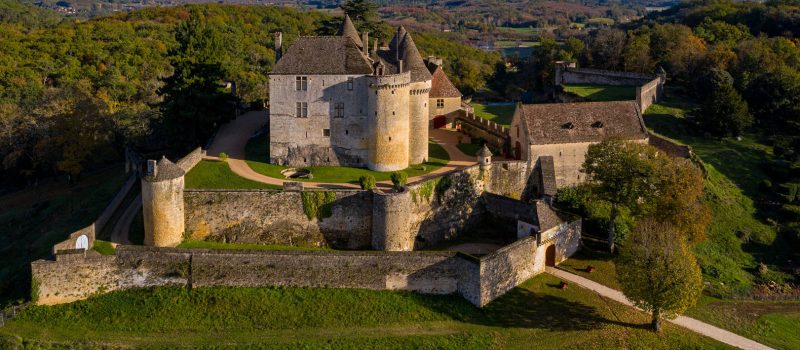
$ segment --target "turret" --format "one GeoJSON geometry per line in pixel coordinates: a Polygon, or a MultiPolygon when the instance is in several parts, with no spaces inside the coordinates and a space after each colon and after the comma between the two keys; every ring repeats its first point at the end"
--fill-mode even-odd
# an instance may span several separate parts
{"type": "Polygon", "coordinates": [[[484,144],[481,149],[476,154],[479,165],[480,170],[486,170],[491,169],[492,162],[491,158],[493,154],[491,152],[485,143],[484,144]]]}
{"type": "Polygon", "coordinates": [[[410,94],[409,90],[410,76],[409,71],[399,74],[375,75],[368,77],[371,91],[368,93],[369,139],[368,158],[367,165],[369,169],[377,171],[395,171],[404,169],[409,166],[409,100],[410,94]]]}
{"type": "Polygon", "coordinates": [[[185,171],[164,157],[160,161],[149,160],[147,164],[147,171],[141,181],[144,227],[145,231],[144,244],[149,246],[164,247],[172,247],[181,243],[184,231],[184,200],[183,196],[185,171]]]}

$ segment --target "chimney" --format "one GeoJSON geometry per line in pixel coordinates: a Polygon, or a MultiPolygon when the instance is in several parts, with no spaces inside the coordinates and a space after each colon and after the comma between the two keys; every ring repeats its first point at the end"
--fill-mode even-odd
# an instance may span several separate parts
{"type": "Polygon", "coordinates": [[[147,160],[146,164],[145,177],[150,177],[155,178],[157,175],[157,164],[156,160],[147,160]]]}
{"type": "Polygon", "coordinates": [[[369,33],[366,31],[365,30],[362,34],[362,36],[363,52],[365,56],[369,56],[369,33]]]}
{"type": "Polygon", "coordinates": [[[378,39],[376,38],[373,43],[373,52],[372,52],[375,58],[376,59],[377,59],[378,45],[378,39]]]}
{"type": "Polygon", "coordinates": [[[276,62],[277,62],[281,59],[282,55],[282,32],[277,32],[274,39],[276,62]]]}
{"type": "Polygon", "coordinates": [[[403,60],[401,59],[399,60],[398,61],[398,73],[403,73],[403,60]]]}

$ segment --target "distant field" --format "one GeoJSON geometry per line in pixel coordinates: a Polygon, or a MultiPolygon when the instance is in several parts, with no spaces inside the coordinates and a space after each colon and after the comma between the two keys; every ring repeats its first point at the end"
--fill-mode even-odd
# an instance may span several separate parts
{"type": "Polygon", "coordinates": [[[509,126],[511,123],[516,106],[516,103],[498,103],[482,104],[473,102],[470,104],[473,108],[476,116],[493,121],[500,125],[509,126]]]}
{"type": "Polygon", "coordinates": [[[587,20],[587,24],[591,24],[602,25],[611,26],[615,24],[615,23],[614,19],[608,18],[591,18],[587,20]]]}
{"type": "Polygon", "coordinates": [[[496,29],[501,32],[509,32],[527,34],[535,34],[539,32],[539,29],[535,28],[527,27],[497,27],[496,29]]]}
{"type": "Polygon", "coordinates": [[[636,88],[633,86],[616,86],[594,85],[564,85],[565,92],[569,92],[588,99],[592,101],[610,101],[631,100],[635,100],[635,94],[636,88]]]}
{"type": "Polygon", "coordinates": [[[137,348],[272,349],[276,348],[341,349],[613,349],[623,348],[676,349],[686,348],[727,349],[724,345],[667,323],[661,335],[646,329],[650,317],[631,308],[601,298],[592,292],[573,285],[564,290],[557,288],[560,280],[549,275],[541,275],[527,281],[483,309],[476,308],[458,296],[434,296],[409,293],[352,289],[274,288],[197,288],[190,290],[166,287],[162,288],[114,292],[71,304],[48,307],[32,307],[0,329],[0,348],[15,348],[10,344],[25,342],[25,348],[137,348]]]}
{"type": "Polygon", "coordinates": [[[506,41],[503,40],[499,41],[495,41],[495,47],[498,48],[509,48],[521,46],[524,47],[533,47],[540,46],[541,43],[537,41],[506,41]]]}

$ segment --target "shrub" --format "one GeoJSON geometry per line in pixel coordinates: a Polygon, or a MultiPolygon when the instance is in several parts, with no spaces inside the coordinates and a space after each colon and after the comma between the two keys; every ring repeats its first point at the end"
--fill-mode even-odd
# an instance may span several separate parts
{"type": "Polygon", "coordinates": [[[376,180],[374,176],[370,175],[364,175],[359,178],[359,183],[362,190],[371,190],[375,189],[376,185],[376,180]]]}
{"type": "Polygon", "coordinates": [[[403,186],[405,186],[408,178],[408,174],[402,171],[398,171],[400,172],[393,172],[390,177],[394,187],[396,190],[400,190],[403,186]]]}
{"type": "Polygon", "coordinates": [[[225,152],[221,152],[218,157],[221,161],[226,162],[228,160],[228,156],[225,152]]]}
{"type": "Polygon", "coordinates": [[[768,179],[764,179],[760,182],[759,187],[760,189],[764,191],[768,191],[772,189],[772,182],[768,179]]]}

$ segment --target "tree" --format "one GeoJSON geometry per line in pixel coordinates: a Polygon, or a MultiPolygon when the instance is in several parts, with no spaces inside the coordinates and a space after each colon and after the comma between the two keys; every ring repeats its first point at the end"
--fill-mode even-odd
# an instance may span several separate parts
{"type": "Polygon", "coordinates": [[[219,31],[208,24],[203,13],[198,10],[193,10],[189,18],[176,27],[174,33],[178,46],[170,52],[170,62],[174,68],[174,74],[165,80],[165,84],[159,91],[165,97],[161,109],[165,116],[165,124],[174,131],[179,130],[184,131],[183,140],[187,145],[192,146],[204,141],[211,133],[215,124],[232,116],[233,112],[230,95],[224,90],[225,75],[222,68],[221,59],[223,41],[219,31]]]}
{"type": "Polygon", "coordinates": [[[625,206],[637,213],[643,213],[648,211],[656,196],[660,179],[660,170],[669,159],[662,153],[657,152],[653,147],[640,143],[612,139],[603,141],[589,146],[582,170],[588,177],[588,181],[594,185],[593,192],[600,199],[611,203],[608,232],[608,246],[610,252],[614,252],[616,233],[615,219],[617,218],[619,205],[625,206]]]}
{"type": "Polygon", "coordinates": [[[655,63],[650,55],[650,36],[648,32],[636,35],[630,35],[623,52],[624,67],[626,71],[630,71],[646,73],[652,73],[655,67],[655,63]]]}
{"type": "Polygon", "coordinates": [[[800,73],[786,66],[782,66],[773,72],[766,73],[758,76],[750,83],[747,89],[747,99],[758,124],[776,131],[790,131],[800,129],[800,73]]]}
{"type": "Polygon", "coordinates": [[[540,90],[545,90],[553,86],[554,82],[554,72],[555,62],[567,58],[565,53],[561,48],[554,38],[547,36],[540,37],[540,45],[534,52],[534,61],[533,59],[536,87],[540,90]]]}
{"type": "Polygon", "coordinates": [[[382,31],[377,10],[378,6],[371,0],[347,0],[340,5],[340,7],[346,15],[348,15],[360,31],[368,31],[373,34],[374,37],[381,37],[382,31]]]}
{"type": "Polygon", "coordinates": [[[653,219],[645,219],[639,221],[632,235],[620,250],[620,254],[616,261],[617,279],[625,296],[636,306],[652,314],[652,330],[656,332],[660,331],[660,319],[665,318],[673,318],[695,304],[703,289],[701,272],[695,258],[688,248],[686,244],[670,225],[653,219]]]}
{"type": "Polygon", "coordinates": [[[705,239],[705,231],[712,218],[710,209],[701,200],[705,190],[703,172],[689,159],[676,158],[667,163],[660,163],[664,165],[660,170],[659,189],[655,199],[655,208],[651,214],[657,219],[672,224],[675,229],[684,236],[687,241],[694,244],[700,242],[705,239]]]}
{"type": "Polygon", "coordinates": [[[717,87],[706,99],[701,109],[699,120],[702,127],[707,131],[718,136],[739,136],[746,128],[752,124],[752,116],[749,114],[747,104],[733,86],[729,84],[725,84],[717,87]]]}
{"type": "Polygon", "coordinates": [[[602,28],[597,31],[591,39],[589,43],[589,50],[592,64],[599,68],[614,70],[622,68],[622,60],[626,37],[626,33],[620,29],[602,28]]]}

